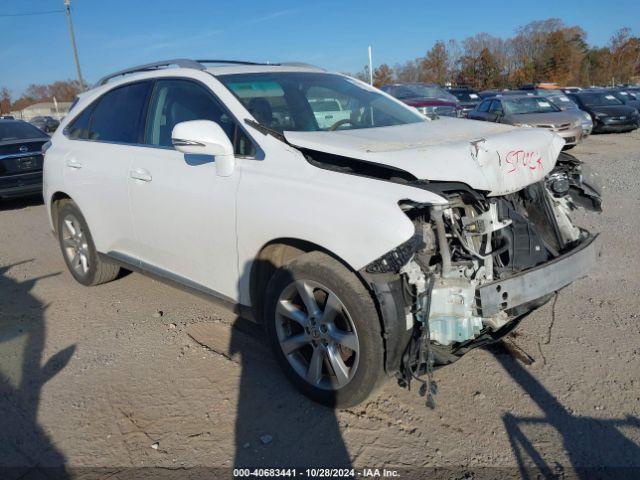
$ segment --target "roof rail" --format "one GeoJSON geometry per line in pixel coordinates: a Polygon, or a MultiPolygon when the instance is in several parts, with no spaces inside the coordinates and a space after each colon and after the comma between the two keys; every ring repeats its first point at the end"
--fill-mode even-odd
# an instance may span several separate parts
{"type": "Polygon", "coordinates": [[[219,64],[242,65],[271,65],[267,63],[252,62],[250,61],[233,60],[207,59],[200,59],[195,61],[201,64],[219,64]]]}
{"type": "Polygon", "coordinates": [[[96,84],[96,86],[100,86],[106,84],[110,79],[128,74],[145,71],[153,70],[174,65],[183,68],[188,68],[200,70],[203,70],[205,67],[197,61],[189,59],[173,59],[170,60],[155,62],[142,65],[118,71],[100,78],[96,84]]]}
{"type": "Polygon", "coordinates": [[[195,60],[198,62],[205,64],[222,64],[237,65],[270,66],[280,66],[301,67],[312,68],[325,71],[320,67],[306,63],[300,62],[274,62],[276,63],[262,62],[242,61],[236,60],[195,60]]]}
{"type": "Polygon", "coordinates": [[[299,67],[311,68],[323,71],[327,71],[324,68],[313,65],[308,63],[292,61],[293,62],[281,62],[276,65],[278,65],[282,66],[299,67]]]}
{"type": "Polygon", "coordinates": [[[138,72],[154,70],[173,65],[183,68],[187,68],[199,70],[204,70],[206,67],[202,64],[223,64],[236,65],[273,66],[305,67],[325,71],[320,67],[301,62],[262,63],[257,62],[234,60],[204,59],[200,60],[184,59],[174,59],[150,63],[118,71],[100,78],[95,86],[101,86],[105,84],[111,79],[116,77],[138,72]]]}

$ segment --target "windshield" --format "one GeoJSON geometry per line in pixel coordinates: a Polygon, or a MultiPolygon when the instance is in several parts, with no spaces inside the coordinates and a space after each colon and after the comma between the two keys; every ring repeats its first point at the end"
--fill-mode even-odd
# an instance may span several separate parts
{"type": "Polygon", "coordinates": [[[36,138],[45,138],[48,136],[39,129],[25,122],[17,121],[12,121],[8,122],[0,121],[0,141],[5,141],[36,138]]]}
{"type": "Polygon", "coordinates": [[[623,103],[612,95],[608,93],[582,93],[579,97],[585,105],[590,106],[603,106],[618,105],[622,105],[623,103]]]}
{"type": "Polygon", "coordinates": [[[561,110],[545,98],[539,97],[527,97],[515,98],[503,97],[503,103],[506,114],[517,114],[540,113],[557,112],[561,110]]]}
{"type": "Polygon", "coordinates": [[[454,95],[457,99],[463,102],[479,102],[480,98],[478,94],[475,92],[467,90],[451,90],[450,93],[454,95]]]}
{"type": "Polygon", "coordinates": [[[553,95],[546,97],[561,109],[578,109],[578,106],[570,98],[565,95],[561,93],[561,94],[557,95],[553,95]]]}
{"type": "Polygon", "coordinates": [[[631,101],[636,100],[636,98],[631,92],[625,91],[614,91],[616,92],[611,92],[611,94],[624,103],[631,101]]]}
{"type": "Polygon", "coordinates": [[[260,124],[278,131],[306,131],[347,130],[409,124],[427,121],[423,116],[409,108],[390,99],[372,87],[347,77],[334,74],[298,72],[274,72],[270,73],[236,74],[222,75],[217,77],[243,104],[260,124]]]}

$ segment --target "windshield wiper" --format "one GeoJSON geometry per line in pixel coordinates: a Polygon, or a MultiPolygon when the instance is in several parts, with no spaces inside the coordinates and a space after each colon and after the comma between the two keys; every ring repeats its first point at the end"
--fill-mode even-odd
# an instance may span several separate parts
{"type": "Polygon", "coordinates": [[[244,119],[245,123],[259,131],[265,135],[270,135],[288,145],[291,145],[286,139],[284,135],[278,131],[270,128],[253,120],[249,119],[244,119]]]}

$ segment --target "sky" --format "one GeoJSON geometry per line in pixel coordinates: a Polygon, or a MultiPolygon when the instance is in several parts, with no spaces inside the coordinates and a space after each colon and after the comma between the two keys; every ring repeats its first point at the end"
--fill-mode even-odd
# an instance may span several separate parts
{"type": "MultiPolygon", "coordinates": [[[[171,58],[239,59],[257,61],[298,61],[315,64],[331,70],[356,73],[367,63],[367,47],[372,44],[374,66],[384,63],[392,65],[424,55],[437,40],[462,39],[480,32],[502,37],[512,36],[517,28],[532,21],[555,17],[562,19],[567,25],[579,25],[586,31],[589,44],[604,46],[614,31],[623,26],[630,27],[635,35],[640,35],[640,0],[618,0],[611,2],[600,0],[536,0],[532,2],[493,0],[474,1],[386,0],[299,1],[135,0],[72,0],[72,14],[83,75],[90,84],[107,73],[143,63],[171,58]]],[[[47,83],[57,80],[76,78],[75,69],[62,0],[0,0],[0,86],[8,87],[16,99],[30,83],[47,83]],[[13,15],[51,11],[55,13],[37,15],[13,15]]]]}

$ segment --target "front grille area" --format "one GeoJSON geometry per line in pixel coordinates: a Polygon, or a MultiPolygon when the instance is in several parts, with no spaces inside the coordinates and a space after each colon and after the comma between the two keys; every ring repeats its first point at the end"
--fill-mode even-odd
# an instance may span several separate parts
{"type": "Polygon", "coordinates": [[[447,106],[439,106],[434,108],[434,113],[441,116],[449,116],[456,117],[457,115],[455,107],[447,106]]]}
{"type": "Polygon", "coordinates": [[[571,124],[569,123],[565,123],[559,125],[543,124],[535,125],[539,128],[543,128],[558,132],[563,131],[565,131],[571,128],[571,124]]]}

